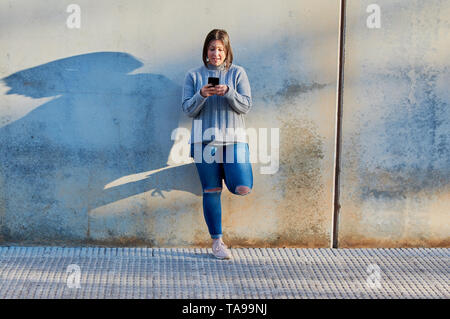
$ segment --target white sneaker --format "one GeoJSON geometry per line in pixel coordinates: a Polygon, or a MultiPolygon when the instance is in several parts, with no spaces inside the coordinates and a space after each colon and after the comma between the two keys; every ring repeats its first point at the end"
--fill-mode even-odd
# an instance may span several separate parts
{"type": "Polygon", "coordinates": [[[222,240],[216,240],[214,241],[213,242],[212,250],[214,256],[219,259],[231,259],[231,256],[232,258],[230,251],[226,248],[228,248],[223,242],[222,240]]]}

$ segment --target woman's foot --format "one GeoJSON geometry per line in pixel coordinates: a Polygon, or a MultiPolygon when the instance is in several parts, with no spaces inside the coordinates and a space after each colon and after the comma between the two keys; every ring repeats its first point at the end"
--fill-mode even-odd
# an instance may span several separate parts
{"type": "Polygon", "coordinates": [[[216,258],[221,259],[231,259],[231,254],[227,247],[224,243],[221,238],[217,238],[219,239],[213,239],[213,243],[212,248],[213,254],[216,258]]]}

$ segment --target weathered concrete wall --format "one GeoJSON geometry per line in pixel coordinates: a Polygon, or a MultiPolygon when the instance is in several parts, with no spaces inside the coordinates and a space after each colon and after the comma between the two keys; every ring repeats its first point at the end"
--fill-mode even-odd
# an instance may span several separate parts
{"type": "Polygon", "coordinates": [[[401,1],[381,0],[376,2],[381,10],[381,29],[366,28],[366,7],[374,1],[348,1],[347,14],[343,124],[341,204],[341,214],[339,222],[339,247],[375,247],[448,246],[450,242],[449,210],[450,204],[450,90],[450,45],[450,1],[401,1]]]}
{"type": "MultiPolygon", "coordinates": [[[[273,174],[263,174],[261,170],[270,164],[261,162],[257,143],[251,143],[250,150],[258,162],[253,164],[254,188],[250,195],[243,197],[233,195],[225,189],[222,194],[223,226],[227,243],[236,246],[266,246],[329,247],[331,229],[339,1],[228,1],[225,6],[222,1],[76,1],[81,9],[81,29],[69,29],[66,25],[68,3],[55,0],[41,4],[24,1],[1,1],[0,6],[0,153],[0,242],[167,246],[206,246],[210,241],[203,218],[200,181],[193,163],[175,164],[171,157],[176,149],[170,135],[178,128],[191,128],[191,119],[181,112],[181,89],[186,71],[201,64],[201,50],[206,32],[217,27],[226,29],[231,37],[236,63],[246,68],[252,88],[254,106],[246,118],[247,128],[268,129],[267,141],[271,139],[271,128],[279,128],[279,169],[273,174]]],[[[381,29],[368,29],[366,9],[373,1],[347,1],[347,11],[341,183],[340,188],[339,247],[448,246],[450,242],[448,217],[450,169],[449,139],[450,107],[449,82],[450,4],[446,1],[376,1],[381,10],[381,29]]]]}
{"type": "MultiPolygon", "coordinates": [[[[226,29],[231,37],[236,63],[245,67],[251,83],[254,105],[246,119],[247,127],[269,129],[280,128],[279,169],[275,174],[261,174],[261,168],[269,164],[253,163],[254,189],[249,196],[239,197],[224,190],[222,195],[224,235],[231,245],[329,247],[332,210],[333,157],[338,25],[338,1],[229,1],[225,4],[221,1],[76,1],[81,8],[81,29],[66,28],[67,2],[55,0],[42,3],[23,1],[1,1],[0,9],[0,77],[2,81],[0,100],[0,232],[3,242],[41,243],[174,246],[202,246],[210,243],[202,212],[201,187],[194,164],[173,165],[169,158],[175,142],[170,139],[174,128],[190,128],[191,121],[181,110],[181,88],[186,70],[201,64],[201,50],[206,33],[217,27],[226,29]]],[[[251,152],[256,153],[256,144],[251,144],[251,152]]]]}

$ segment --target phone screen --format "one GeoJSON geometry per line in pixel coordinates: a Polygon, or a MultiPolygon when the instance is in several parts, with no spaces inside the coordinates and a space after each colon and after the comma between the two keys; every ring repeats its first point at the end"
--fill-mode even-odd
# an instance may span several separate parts
{"type": "Polygon", "coordinates": [[[208,77],[208,84],[212,84],[214,86],[219,85],[219,78],[217,77],[208,77]]]}

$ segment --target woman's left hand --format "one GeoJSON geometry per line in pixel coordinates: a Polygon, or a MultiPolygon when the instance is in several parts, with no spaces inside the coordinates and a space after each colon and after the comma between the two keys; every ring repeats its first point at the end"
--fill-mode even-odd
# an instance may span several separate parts
{"type": "Polygon", "coordinates": [[[224,96],[228,91],[229,89],[227,85],[216,85],[215,88],[216,90],[216,94],[220,96],[224,96]]]}

